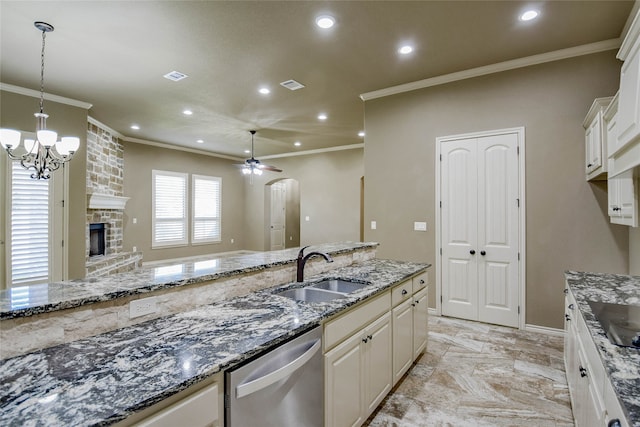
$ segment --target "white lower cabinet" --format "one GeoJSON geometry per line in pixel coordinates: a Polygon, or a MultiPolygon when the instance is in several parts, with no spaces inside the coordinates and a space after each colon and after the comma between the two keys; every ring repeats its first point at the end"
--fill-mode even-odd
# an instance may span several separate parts
{"type": "Polygon", "coordinates": [[[155,427],[169,427],[182,426],[205,427],[220,427],[224,426],[223,417],[223,410],[224,394],[223,379],[221,375],[213,376],[213,382],[208,382],[206,386],[198,385],[183,391],[139,413],[129,417],[115,426],[155,427]]]}
{"type": "Polygon", "coordinates": [[[391,345],[390,296],[388,291],[369,303],[364,304],[333,321],[328,322],[325,326],[325,334],[336,334],[340,331],[346,331],[348,336],[344,341],[325,353],[325,424],[329,426],[358,426],[364,422],[391,389],[391,345]],[[365,326],[353,332],[347,329],[354,322],[364,322],[365,326]]]}
{"type": "Polygon", "coordinates": [[[628,425],[611,384],[605,373],[604,367],[597,353],[597,349],[592,339],[571,291],[567,287],[565,303],[565,346],[564,350],[565,368],[575,423],[576,427],[600,427],[605,426],[624,427],[628,425]],[[619,424],[608,424],[617,419],[619,424]]]}
{"type": "Polygon", "coordinates": [[[422,273],[325,323],[324,327],[325,423],[326,427],[350,427],[362,425],[389,392],[397,380],[408,370],[415,359],[427,348],[427,288],[428,278],[427,273],[422,273]]]}

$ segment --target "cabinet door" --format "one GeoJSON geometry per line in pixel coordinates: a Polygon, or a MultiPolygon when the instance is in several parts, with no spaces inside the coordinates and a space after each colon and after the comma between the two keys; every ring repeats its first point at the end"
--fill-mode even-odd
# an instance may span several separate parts
{"type": "Polygon", "coordinates": [[[618,194],[619,199],[620,215],[623,224],[635,227],[638,227],[638,200],[637,195],[636,182],[633,177],[633,171],[631,170],[620,175],[619,180],[619,190],[618,194]]]}
{"type": "Polygon", "coordinates": [[[618,129],[618,149],[621,149],[640,135],[640,47],[638,46],[640,43],[636,42],[636,46],[632,50],[631,54],[625,59],[621,69],[619,102],[617,123],[618,129]]]}
{"type": "Polygon", "coordinates": [[[427,346],[428,326],[428,294],[427,289],[425,289],[413,296],[413,360],[416,360],[422,352],[424,352],[427,346]]]}
{"type": "Polygon", "coordinates": [[[325,423],[332,427],[347,427],[361,424],[364,420],[362,408],[364,392],[363,387],[363,380],[364,370],[362,353],[363,349],[362,344],[363,334],[357,333],[330,351],[325,356],[325,423]]]}
{"type": "Polygon", "coordinates": [[[367,343],[364,343],[365,369],[365,384],[364,388],[365,392],[365,417],[372,413],[392,388],[392,346],[391,317],[390,313],[386,313],[365,329],[367,343]]]}
{"type": "Polygon", "coordinates": [[[586,139],[586,150],[587,154],[586,161],[586,172],[588,174],[602,166],[601,145],[602,141],[601,134],[601,115],[598,114],[587,130],[585,135],[586,139]]]}
{"type": "Polygon", "coordinates": [[[395,307],[392,312],[393,332],[393,384],[395,385],[398,381],[407,371],[412,364],[413,348],[413,321],[412,298],[395,307]]]}
{"type": "Polygon", "coordinates": [[[617,177],[607,179],[608,203],[608,212],[611,222],[617,222],[613,219],[620,217],[620,204],[619,195],[620,179],[621,178],[617,177]]]}

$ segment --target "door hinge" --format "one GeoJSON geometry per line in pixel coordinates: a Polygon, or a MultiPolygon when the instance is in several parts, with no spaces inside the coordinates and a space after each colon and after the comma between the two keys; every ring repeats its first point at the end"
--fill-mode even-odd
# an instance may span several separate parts
{"type": "Polygon", "coordinates": [[[440,299],[441,305],[443,302],[443,298],[441,294],[440,299]]]}
{"type": "Polygon", "coordinates": [[[517,203],[517,207],[520,207],[519,198],[516,199],[517,203]]]}
{"type": "Polygon", "coordinates": [[[63,209],[65,206],[65,201],[64,198],[61,202],[63,209]]]}
{"type": "Polygon", "coordinates": [[[520,150],[518,145],[517,147],[517,155],[521,154],[520,153],[520,150]]]}
{"type": "Polygon", "coordinates": [[[440,208],[442,208],[442,201],[440,201],[439,204],[440,208]]]}
{"type": "Polygon", "coordinates": [[[64,240],[61,241],[61,246],[64,247],[64,240]]]}
{"type": "Polygon", "coordinates": [[[520,306],[518,306],[518,316],[520,313],[520,306]]]}
{"type": "Polygon", "coordinates": [[[440,154],[439,159],[441,162],[443,158],[442,159],[442,154],[440,154]]]}
{"type": "Polygon", "coordinates": [[[442,255],[442,248],[440,248],[440,255],[442,255]]]}
{"type": "Polygon", "coordinates": [[[520,261],[520,254],[518,251],[518,261],[520,261]]]}

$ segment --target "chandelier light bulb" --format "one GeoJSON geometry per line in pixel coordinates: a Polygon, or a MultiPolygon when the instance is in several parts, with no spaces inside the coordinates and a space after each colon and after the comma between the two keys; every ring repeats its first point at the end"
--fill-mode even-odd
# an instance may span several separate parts
{"type": "Polygon", "coordinates": [[[21,134],[19,131],[11,129],[0,129],[0,144],[4,148],[12,148],[16,147],[20,144],[20,140],[21,134]]]}
{"type": "Polygon", "coordinates": [[[25,147],[25,151],[26,149],[27,153],[33,153],[34,146],[36,145],[34,139],[25,139],[24,141],[25,147]]]}
{"type": "Polygon", "coordinates": [[[57,137],[57,132],[49,130],[43,129],[45,130],[38,130],[37,133],[37,139],[43,146],[48,148],[52,146],[56,143],[57,137]]]}

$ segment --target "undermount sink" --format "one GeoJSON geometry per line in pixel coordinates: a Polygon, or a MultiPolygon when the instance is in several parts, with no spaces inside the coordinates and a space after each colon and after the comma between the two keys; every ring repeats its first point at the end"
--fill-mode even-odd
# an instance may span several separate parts
{"type": "Polygon", "coordinates": [[[366,282],[356,282],[348,281],[340,279],[326,279],[311,285],[312,288],[328,290],[329,291],[343,293],[351,293],[361,289],[370,284],[366,282]]]}
{"type": "Polygon", "coordinates": [[[290,298],[298,301],[309,302],[328,302],[340,298],[344,298],[344,293],[333,292],[326,290],[309,287],[290,289],[275,293],[281,296],[290,298]]]}
{"type": "Polygon", "coordinates": [[[605,331],[608,339],[613,344],[626,347],[640,348],[640,306],[634,305],[616,304],[592,301],[587,301],[595,316],[605,331]]]}

